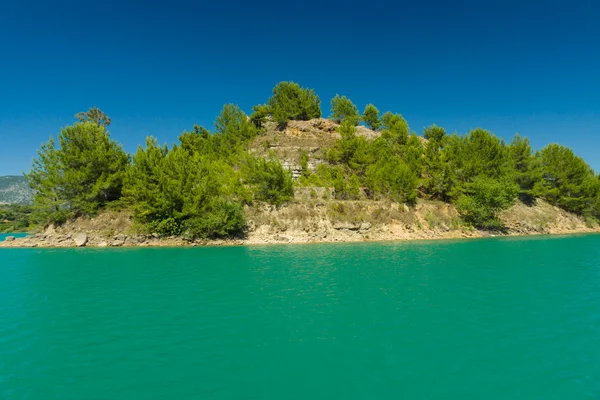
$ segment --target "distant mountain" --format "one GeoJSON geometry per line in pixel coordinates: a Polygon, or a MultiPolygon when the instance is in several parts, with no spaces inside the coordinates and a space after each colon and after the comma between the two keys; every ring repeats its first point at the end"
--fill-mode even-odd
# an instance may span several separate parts
{"type": "Polygon", "coordinates": [[[31,203],[32,197],[32,191],[24,176],[0,176],[0,204],[11,204],[15,203],[20,204],[27,204],[31,203]]]}

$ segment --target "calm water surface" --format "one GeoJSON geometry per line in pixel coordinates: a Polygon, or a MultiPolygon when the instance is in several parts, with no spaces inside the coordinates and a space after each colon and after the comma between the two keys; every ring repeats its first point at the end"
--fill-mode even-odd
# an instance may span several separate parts
{"type": "Polygon", "coordinates": [[[470,241],[179,249],[80,249],[74,250],[0,249],[0,399],[472,399],[600,399],[600,235],[562,238],[492,239],[470,241]]]}
{"type": "Polygon", "coordinates": [[[8,236],[14,236],[15,238],[19,238],[27,236],[27,233],[0,233],[0,242],[6,240],[4,239],[8,236]]]}

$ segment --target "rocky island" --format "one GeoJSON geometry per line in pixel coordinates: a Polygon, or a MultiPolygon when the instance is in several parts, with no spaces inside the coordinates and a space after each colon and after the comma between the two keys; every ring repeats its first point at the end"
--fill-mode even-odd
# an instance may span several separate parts
{"type": "Polygon", "coordinates": [[[368,104],[361,113],[348,97],[336,95],[331,101],[330,118],[322,118],[320,99],[313,91],[291,82],[280,82],[273,90],[273,96],[247,116],[237,105],[225,104],[212,132],[198,125],[180,135],[178,142],[170,147],[151,137],[133,154],[127,154],[109,134],[110,118],[96,108],[77,114],[76,123],[61,130],[57,139],[44,144],[26,178],[33,191],[33,204],[27,218],[31,236],[1,242],[0,247],[109,247],[332,242],[427,239],[512,235],[597,232],[600,213],[600,181],[594,171],[569,149],[554,143],[534,152],[528,140],[517,135],[508,143],[488,131],[478,128],[464,134],[447,134],[443,128],[433,125],[416,134],[401,115],[387,111],[381,115],[374,105],[368,104]]]}

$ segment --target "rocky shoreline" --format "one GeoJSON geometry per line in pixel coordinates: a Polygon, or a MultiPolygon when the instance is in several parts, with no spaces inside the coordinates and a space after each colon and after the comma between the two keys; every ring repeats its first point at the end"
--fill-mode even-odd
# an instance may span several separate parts
{"type": "Polygon", "coordinates": [[[439,202],[423,201],[413,207],[391,203],[368,201],[325,202],[321,201],[300,201],[280,208],[264,205],[246,210],[247,224],[245,235],[237,238],[216,240],[195,240],[182,237],[161,237],[157,234],[148,234],[137,231],[131,214],[124,212],[106,212],[93,218],[81,218],[59,226],[48,226],[41,232],[22,238],[8,237],[0,243],[0,248],[66,248],[89,247],[97,248],[231,246],[270,244],[370,242],[474,238],[497,236],[522,236],[526,235],[600,233],[600,225],[587,223],[582,217],[571,214],[538,199],[534,206],[518,203],[500,215],[505,230],[501,233],[477,230],[463,224],[456,209],[451,205],[439,202]]]}
{"type": "Polygon", "coordinates": [[[459,239],[511,236],[560,235],[590,233],[599,233],[599,229],[574,229],[554,230],[550,232],[527,231],[502,233],[473,230],[440,231],[436,232],[427,231],[419,232],[395,232],[391,230],[367,233],[370,231],[345,227],[336,229],[335,232],[324,232],[320,234],[309,234],[297,232],[290,232],[286,234],[266,235],[251,235],[245,238],[233,239],[199,240],[191,240],[179,237],[160,238],[156,235],[131,235],[119,234],[109,238],[78,232],[63,234],[51,234],[39,233],[21,238],[16,238],[9,236],[0,244],[0,248],[123,248],[146,247],[187,247],[210,246],[237,246],[275,244],[342,243],[396,241],[459,239]]]}

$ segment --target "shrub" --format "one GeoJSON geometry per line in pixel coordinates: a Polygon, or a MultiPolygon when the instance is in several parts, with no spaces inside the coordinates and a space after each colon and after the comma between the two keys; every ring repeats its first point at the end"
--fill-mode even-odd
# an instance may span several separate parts
{"type": "Polygon", "coordinates": [[[376,163],[369,166],[366,171],[366,183],[371,193],[383,196],[397,202],[406,203],[414,203],[416,200],[416,189],[418,182],[416,174],[401,160],[396,157],[390,157],[381,159],[376,163]]]}
{"type": "Polygon", "coordinates": [[[245,165],[244,172],[247,182],[253,186],[254,198],[261,201],[265,201],[275,205],[279,205],[292,199],[293,197],[293,184],[291,172],[283,167],[279,161],[275,159],[266,160],[261,158],[249,157],[245,165]]]}
{"type": "Polygon", "coordinates": [[[192,238],[216,238],[232,236],[239,234],[244,231],[245,221],[241,204],[231,202],[221,199],[217,199],[208,205],[205,212],[189,219],[184,222],[182,230],[185,235],[192,238]]]}
{"type": "Polygon", "coordinates": [[[181,227],[179,221],[171,217],[159,220],[154,220],[147,224],[147,229],[152,233],[157,233],[158,235],[166,237],[179,235],[181,232],[181,227]]]}
{"type": "Polygon", "coordinates": [[[511,180],[507,178],[501,181],[496,180],[488,177],[480,177],[475,179],[470,188],[470,195],[463,195],[458,199],[457,206],[458,210],[463,217],[465,221],[478,228],[491,229],[497,230],[502,228],[501,222],[497,216],[498,212],[507,209],[513,205],[519,193],[519,187],[511,180]]]}
{"type": "Polygon", "coordinates": [[[311,174],[308,168],[309,157],[307,153],[303,151],[301,154],[300,159],[300,163],[302,171],[302,175],[303,177],[307,177],[311,174]]]}

